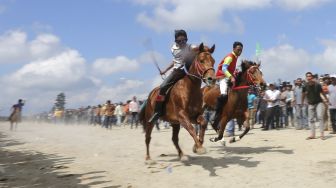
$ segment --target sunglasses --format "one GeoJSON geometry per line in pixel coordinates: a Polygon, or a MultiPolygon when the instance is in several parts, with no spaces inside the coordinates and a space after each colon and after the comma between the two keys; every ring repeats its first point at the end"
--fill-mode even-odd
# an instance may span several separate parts
{"type": "Polygon", "coordinates": [[[187,39],[184,39],[180,40],[175,40],[176,43],[186,43],[187,41],[187,39]]]}

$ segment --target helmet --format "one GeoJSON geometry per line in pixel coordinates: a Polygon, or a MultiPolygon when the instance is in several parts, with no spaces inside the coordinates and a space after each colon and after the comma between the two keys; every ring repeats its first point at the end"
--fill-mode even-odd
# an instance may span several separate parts
{"type": "Polygon", "coordinates": [[[175,30],[175,40],[180,36],[185,36],[187,39],[187,34],[185,30],[175,30]]]}

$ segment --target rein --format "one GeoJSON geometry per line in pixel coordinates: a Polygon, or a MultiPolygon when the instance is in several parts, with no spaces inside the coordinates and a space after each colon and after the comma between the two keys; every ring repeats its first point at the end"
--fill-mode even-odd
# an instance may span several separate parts
{"type": "Polygon", "coordinates": [[[257,66],[250,66],[252,67],[248,68],[246,76],[247,84],[248,85],[238,86],[233,86],[232,90],[237,90],[246,89],[250,87],[252,85],[256,85],[253,78],[253,74],[251,72],[252,68],[254,68],[257,66]]]}
{"type": "MultiPolygon", "coordinates": [[[[212,67],[208,68],[209,69],[204,69],[204,65],[203,67],[200,62],[197,60],[194,61],[195,64],[196,62],[195,66],[197,74],[197,75],[191,73],[187,70],[185,66],[183,68],[185,72],[188,76],[191,76],[196,78],[204,82],[205,81],[204,78],[205,73],[210,70],[214,70],[214,71],[216,70],[212,67]]],[[[195,60],[196,58],[197,58],[196,56],[195,60]]]]}

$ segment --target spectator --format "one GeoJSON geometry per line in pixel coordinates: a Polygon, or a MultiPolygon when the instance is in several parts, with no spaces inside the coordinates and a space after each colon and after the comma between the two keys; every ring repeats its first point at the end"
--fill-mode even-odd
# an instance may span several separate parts
{"type": "Polygon", "coordinates": [[[286,95],[287,93],[286,100],[286,110],[287,120],[291,119],[289,120],[291,121],[289,121],[292,127],[294,127],[294,123],[293,106],[293,102],[294,94],[292,89],[292,85],[288,84],[286,87],[286,95]]]}
{"type": "Polygon", "coordinates": [[[307,140],[311,139],[315,139],[315,117],[317,118],[316,119],[319,123],[320,133],[320,137],[323,141],[325,139],[324,135],[324,131],[325,123],[323,116],[324,116],[325,108],[321,96],[325,97],[325,99],[327,99],[324,93],[323,93],[321,84],[320,84],[314,80],[312,72],[307,72],[306,75],[307,83],[303,91],[302,100],[301,102],[302,104],[306,96],[307,97],[308,105],[308,115],[311,132],[310,136],[306,138],[308,139],[307,140]]]}
{"type": "Polygon", "coordinates": [[[121,123],[122,117],[124,113],[123,109],[123,105],[121,101],[116,107],[114,113],[117,119],[117,126],[121,126],[121,123]]]}
{"type": "Polygon", "coordinates": [[[130,114],[129,109],[129,103],[132,101],[129,100],[127,101],[126,102],[124,106],[123,105],[124,117],[124,121],[123,119],[124,126],[129,123],[129,118],[130,114]]]}
{"type": "Polygon", "coordinates": [[[275,119],[276,126],[278,129],[279,125],[279,109],[280,91],[275,89],[275,85],[271,83],[269,86],[269,88],[265,93],[264,99],[267,101],[267,106],[266,115],[265,120],[266,118],[266,125],[264,129],[261,130],[267,130],[271,127],[272,129],[275,128],[273,123],[271,122],[275,119]]]}
{"type": "Polygon", "coordinates": [[[259,123],[262,124],[261,128],[265,128],[266,123],[265,116],[266,118],[267,102],[264,98],[265,94],[265,93],[266,92],[262,91],[261,90],[258,102],[257,111],[259,111],[259,123]]]}
{"type": "Polygon", "coordinates": [[[106,103],[103,108],[104,108],[104,120],[103,124],[107,130],[107,128],[110,128],[111,130],[112,126],[112,118],[114,113],[115,107],[111,102],[110,100],[107,100],[106,103]]]}
{"type": "Polygon", "coordinates": [[[138,125],[138,119],[139,105],[135,96],[134,96],[132,101],[130,102],[129,106],[129,110],[131,114],[131,130],[133,127],[134,122],[137,129],[138,125]]]}
{"type": "Polygon", "coordinates": [[[332,130],[331,134],[336,134],[336,75],[335,77],[331,77],[331,85],[328,86],[329,97],[330,105],[329,103],[330,120],[332,128],[332,130]]]}
{"type": "Polygon", "coordinates": [[[280,127],[287,127],[288,125],[287,107],[286,105],[287,95],[286,85],[282,85],[281,89],[279,105],[280,109],[280,127]]]}
{"type": "Polygon", "coordinates": [[[293,105],[294,103],[296,118],[297,122],[296,127],[297,130],[304,129],[309,129],[308,122],[308,107],[307,100],[302,101],[302,93],[303,87],[302,80],[301,78],[297,78],[295,82],[295,87],[293,92],[294,96],[293,105]]]}
{"type": "Polygon", "coordinates": [[[94,125],[99,124],[97,125],[101,125],[101,117],[102,107],[99,103],[99,106],[98,104],[95,110],[95,118],[94,125]]]}
{"type": "Polygon", "coordinates": [[[256,102],[257,102],[256,99],[257,98],[255,94],[252,91],[252,89],[249,89],[248,92],[248,121],[251,128],[252,129],[254,128],[256,112],[256,105],[257,107],[256,102]]]}

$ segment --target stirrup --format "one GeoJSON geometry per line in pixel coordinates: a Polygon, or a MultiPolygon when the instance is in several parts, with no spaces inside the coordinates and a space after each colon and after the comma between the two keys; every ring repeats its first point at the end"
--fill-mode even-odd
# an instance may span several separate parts
{"type": "Polygon", "coordinates": [[[156,112],[155,112],[152,117],[147,121],[152,124],[156,122],[156,120],[157,122],[160,117],[160,113],[156,112]]]}

